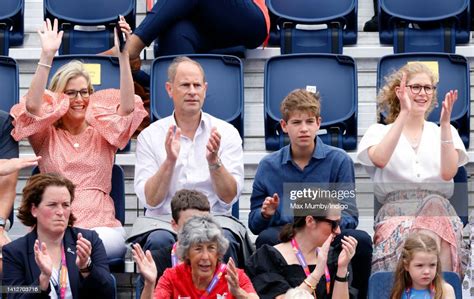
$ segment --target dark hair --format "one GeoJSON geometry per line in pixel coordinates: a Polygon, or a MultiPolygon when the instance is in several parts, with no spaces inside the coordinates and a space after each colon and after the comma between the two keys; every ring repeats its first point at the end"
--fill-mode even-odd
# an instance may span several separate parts
{"type": "Polygon", "coordinates": [[[295,235],[299,231],[303,229],[306,225],[306,216],[312,216],[316,221],[319,219],[325,219],[328,215],[330,210],[335,208],[339,202],[338,200],[331,197],[319,197],[313,198],[304,197],[296,199],[296,205],[301,205],[305,206],[310,203],[313,206],[317,206],[321,208],[305,208],[304,211],[299,211],[298,214],[293,217],[293,223],[289,223],[283,226],[283,228],[281,229],[279,237],[282,242],[289,242],[295,235]],[[333,208],[328,208],[331,204],[333,208]],[[322,208],[323,206],[327,208],[322,208]]]}
{"type": "Polygon", "coordinates": [[[195,190],[183,189],[176,192],[171,201],[171,210],[173,219],[177,223],[180,217],[181,212],[189,209],[193,209],[205,212],[210,212],[210,205],[207,196],[200,192],[195,190]]]}
{"type": "MultiPolygon", "coordinates": [[[[22,192],[22,199],[17,216],[25,226],[34,227],[37,223],[37,219],[31,213],[32,206],[38,207],[42,200],[42,197],[47,187],[51,186],[66,187],[68,190],[71,197],[71,204],[74,199],[75,193],[75,186],[70,180],[58,174],[50,173],[42,173],[31,176],[28,180],[22,192]]],[[[68,226],[72,226],[76,219],[72,213],[69,216],[68,226]]]]}

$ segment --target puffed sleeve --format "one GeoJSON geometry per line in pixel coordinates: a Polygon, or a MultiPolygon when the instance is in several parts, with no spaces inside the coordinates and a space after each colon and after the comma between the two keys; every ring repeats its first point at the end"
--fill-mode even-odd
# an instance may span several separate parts
{"type": "Polygon", "coordinates": [[[459,167],[464,165],[468,163],[469,162],[469,158],[466,151],[464,144],[461,139],[458,132],[455,127],[451,125],[450,127],[451,129],[451,133],[453,141],[454,146],[458,153],[459,157],[457,166],[459,167]]]}
{"type": "Polygon", "coordinates": [[[14,128],[11,133],[14,139],[18,141],[26,137],[30,137],[30,142],[34,148],[39,148],[47,135],[53,128],[53,124],[59,120],[62,116],[66,114],[69,108],[69,100],[65,94],[58,94],[45,90],[43,97],[43,103],[41,107],[41,111],[39,116],[31,114],[26,108],[26,94],[20,101],[20,103],[15,105],[11,108],[10,113],[14,119],[13,122],[14,128]]]}
{"type": "Polygon", "coordinates": [[[381,142],[385,134],[385,125],[381,124],[372,124],[368,129],[362,138],[358,146],[357,157],[358,161],[362,164],[366,166],[374,166],[368,155],[368,150],[371,146],[376,145],[381,142]]]}
{"type": "Polygon", "coordinates": [[[120,90],[116,89],[106,89],[93,93],[90,97],[89,105],[86,116],[86,121],[98,131],[101,136],[107,140],[110,144],[119,148],[124,148],[133,134],[147,114],[140,97],[135,95],[134,111],[128,115],[124,116],[117,115],[117,111],[120,104],[120,90]]]}
{"type": "Polygon", "coordinates": [[[291,288],[290,284],[286,280],[280,271],[285,266],[283,260],[277,256],[275,250],[270,246],[264,245],[255,252],[249,259],[246,264],[246,272],[250,278],[257,293],[262,299],[269,298],[274,298],[279,295],[285,294],[287,290],[291,288]]]}

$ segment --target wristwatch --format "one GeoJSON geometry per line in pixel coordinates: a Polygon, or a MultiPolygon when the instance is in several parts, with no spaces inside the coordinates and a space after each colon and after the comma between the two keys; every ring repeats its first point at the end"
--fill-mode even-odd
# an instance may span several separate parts
{"type": "Polygon", "coordinates": [[[87,273],[91,272],[92,268],[92,262],[90,257],[89,256],[86,267],[82,269],[79,269],[80,273],[87,273]]]}
{"type": "Polygon", "coordinates": [[[218,158],[218,159],[216,163],[215,164],[211,164],[207,165],[209,166],[209,170],[215,170],[219,169],[222,165],[222,163],[219,157],[218,158]]]}
{"type": "Polygon", "coordinates": [[[2,217],[0,217],[0,227],[3,227],[3,229],[6,225],[6,219],[2,217]]]}
{"type": "Polygon", "coordinates": [[[349,272],[348,270],[345,276],[346,277],[340,277],[336,275],[335,277],[335,281],[344,282],[348,282],[349,272]]]}

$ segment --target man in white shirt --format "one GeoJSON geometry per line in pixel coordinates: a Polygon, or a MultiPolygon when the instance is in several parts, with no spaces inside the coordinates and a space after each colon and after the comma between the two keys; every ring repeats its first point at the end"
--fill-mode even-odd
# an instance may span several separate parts
{"type": "MultiPolygon", "coordinates": [[[[175,192],[184,188],[197,190],[205,194],[209,198],[212,213],[230,214],[232,204],[237,201],[243,186],[243,158],[242,141],[238,132],[233,126],[202,111],[207,89],[204,72],[200,64],[186,57],[178,57],[173,61],[168,70],[168,81],[166,85],[166,89],[174,104],[174,114],[153,123],[138,136],[136,153],[137,161],[135,168],[135,192],[146,208],[146,216],[158,216],[171,214],[170,203],[175,192]]],[[[147,239],[144,243],[144,249],[159,249],[174,243],[174,238],[172,234],[164,230],[156,230],[148,235],[147,239]]]]}

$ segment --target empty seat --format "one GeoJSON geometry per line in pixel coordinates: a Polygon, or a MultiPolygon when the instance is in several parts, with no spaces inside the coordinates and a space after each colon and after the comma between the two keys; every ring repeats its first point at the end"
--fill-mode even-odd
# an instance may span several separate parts
{"type": "MultiPolygon", "coordinates": [[[[377,70],[377,91],[385,84],[384,78],[407,63],[415,61],[426,61],[438,69],[439,77],[439,82],[437,86],[438,101],[438,105],[429,115],[428,120],[439,124],[439,121],[442,105],[446,91],[458,89],[458,98],[454,105],[451,117],[451,124],[458,129],[459,134],[466,148],[469,148],[470,122],[470,87],[469,64],[466,58],[460,55],[440,53],[405,53],[385,56],[380,59],[377,70]]],[[[384,114],[380,114],[381,122],[384,123],[384,114]]]]}
{"type": "Polygon", "coordinates": [[[90,55],[84,54],[86,55],[64,55],[56,56],[53,61],[51,70],[49,74],[49,81],[60,67],[74,60],[78,60],[84,63],[91,77],[91,78],[95,91],[110,88],[120,89],[120,67],[117,57],[90,55]]]}
{"type": "Polygon", "coordinates": [[[321,114],[322,120],[319,137],[327,144],[347,150],[355,150],[357,143],[357,108],[358,102],[356,65],[354,59],[348,56],[329,54],[293,54],[273,57],[268,60],[265,66],[264,83],[264,110],[265,142],[267,150],[277,150],[286,145],[289,141],[286,135],[282,130],[280,124],[281,115],[279,107],[282,101],[293,89],[316,89],[321,94],[321,114]]]}
{"type": "Polygon", "coordinates": [[[290,1],[286,0],[266,0],[269,11],[277,17],[277,23],[279,27],[281,54],[297,53],[332,53],[341,54],[343,45],[355,44],[357,41],[357,0],[294,0],[290,1]],[[299,25],[321,25],[317,28],[301,28],[296,26],[299,25]]]}
{"type": "Polygon", "coordinates": [[[410,52],[443,52],[454,53],[456,44],[463,43],[468,43],[470,38],[470,25],[469,0],[398,0],[394,1],[386,0],[379,0],[378,16],[379,32],[380,42],[384,44],[393,44],[395,53],[410,52]]]}
{"type": "Polygon", "coordinates": [[[117,21],[118,15],[123,15],[132,28],[132,31],[135,27],[136,5],[136,0],[44,0],[44,17],[52,19],[57,18],[59,23],[59,28],[64,31],[61,47],[58,52],[61,54],[95,54],[106,50],[110,48],[114,45],[114,28],[117,21]],[[83,26],[79,29],[77,26],[83,26]]]}
{"type": "Polygon", "coordinates": [[[2,0],[0,7],[0,55],[4,55],[8,56],[10,46],[19,46],[23,44],[24,34],[24,0],[2,0]]]}
{"type": "MultiPolygon", "coordinates": [[[[244,137],[244,118],[243,66],[241,61],[238,57],[230,56],[203,54],[186,55],[201,64],[204,70],[208,87],[204,104],[202,110],[233,125],[239,132],[241,137],[244,137]]],[[[173,102],[170,98],[165,88],[165,84],[168,80],[167,72],[168,68],[172,61],[176,56],[164,56],[155,59],[152,64],[151,71],[150,96],[150,116],[152,121],[171,115],[173,111],[173,102]]]]}
{"type": "Polygon", "coordinates": [[[16,61],[12,58],[4,56],[0,56],[0,90],[2,90],[2,94],[0,97],[0,110],[4,111],[9,112],[11,107],[18,102],[19,98],[19,74],[18,65],[16,61]]]}

